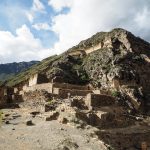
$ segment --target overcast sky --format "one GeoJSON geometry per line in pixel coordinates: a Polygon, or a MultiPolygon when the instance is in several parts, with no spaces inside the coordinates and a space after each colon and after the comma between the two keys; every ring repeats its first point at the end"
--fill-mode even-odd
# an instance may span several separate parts
{"type": "Polygon", "coordinates": [[[0,0],[0,63],[3,63],[36,60],[40,60],[54,54],[58,54],[69,48],[73,46],[82,40],[87,38],[99,31],[109,31],[115,28],[121,27],[130,31],[136,35],[141,37],[150,42],[150,0],[0,0]]]}

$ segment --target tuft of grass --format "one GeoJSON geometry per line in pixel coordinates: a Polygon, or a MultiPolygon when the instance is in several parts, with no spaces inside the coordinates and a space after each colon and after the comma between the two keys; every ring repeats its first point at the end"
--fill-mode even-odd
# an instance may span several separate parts
{"type": "Polygon", "coordinates": [[[51,104],[55,101],[53,99],[49,99],[47,102],[49,103],[47,104],[51,104]]]}
{"type": "Polygon", "coordinates": [[[3,117],[3,113],[1,109],[0,111],[0,125],[1,125],[3,117]]]}
{"type": "Polygon", "coordinates": [[[111,92],[111,95],[114,97],[118,97],[119,96],[119,92],[115,90],[111,92]]]}

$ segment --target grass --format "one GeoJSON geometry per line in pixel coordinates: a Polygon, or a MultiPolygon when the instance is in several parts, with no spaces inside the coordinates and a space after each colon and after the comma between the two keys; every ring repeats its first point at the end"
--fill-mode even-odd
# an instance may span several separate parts
{"type": "Polygon", "coordinates": [[[14,86],[23,82],[26,82],[30,77],[31,76],[37,73],[41,73],[48,69],[51,69],[49,68],[52,64],[52,63],[60,58],[60,56],[55,55],[50,57],[49,57],[34,65],[25,71],[24,71],[20,73],[14,77],[8,80],[7,82],[7,86],[14,86]]]}
{"type": "Polygon", "coordinates": [[[50,99],[46,102],[48,102],[48,104],[52,104],[54,101],[55,100],[50,99]]]}
{"type": "Polygon", "coordinates": [[[0,125],[1,125],[3,117],[3,113],[1,109],[0,111],[0,125]]]}
{"type": "Polygon", "coordinates": [[[111,92],[111,95],[114,97],[118,97],[119,96],[119,92],[115,90],[111,92]]]}

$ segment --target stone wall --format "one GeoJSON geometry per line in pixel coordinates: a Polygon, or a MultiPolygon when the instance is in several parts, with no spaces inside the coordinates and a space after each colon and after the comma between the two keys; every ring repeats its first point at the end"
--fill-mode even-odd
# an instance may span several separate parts
{"type": "Polygon", "coordinates": [[[53,88],[53,84],[51,83],[45,83],[41,84],[37,84],[29,87],[25,86],[23,89],[24,92],[34,91],[39,90],[45,90],[50,93],[52,93],[53,88]]]}
{"type": "Polygon", "coordinates": [[[108,47],[106,48],[112,48],[113,47],[111,38],[108,38],[103,41],[99,43],[98,44],[84,50],[86,53],[87,54],[91,53],[91,52],[104,48],[108,47]]]}
{"type": "Polygon", "coordinates": [[[86,54],[88,54],[92,52],[102,48],[102,43],[100,43],[92,47],[85,49],[86,54]]]}
{"type": "Polygon", "coordinates": [[[6,104],[6,100],[4,99],[6,99],[4,95],[5,95],[5,89],[4,88],[0,88],[0,107],[1,107],[6,104]]]}
{"type": "Polygon", "coordinates": [[[92,92],[91,90],[79,90],[71,89],[73,90],[69,89],[65,89],[55,88],[54,87],[53,94],[57,94],[59,97],[64,98],[68,98],[68,94],[69,92],[70,96],[85,96],[89,93],[93,93],[92,92]]]}
{"type": "Polygon", "coordinates": [[[110,90],[106,90],[105,88],[105,90],[101,89],[99,90],[93,90],[94,95],[95,94],[108,95],[112,95],[110,90]]]}
{"type": "Polygon", "coordinates": [[[53,90],[55,94],[60,93],[60,90],[56,90],[58,89],[56,88],[61,89],[63,90],[64,88],[64,92],[67,91],[67,92],[71,90],[77,91],[75,90],[80,91],[81,89],[81,92],[79,93],[86,91],[90,91],[88,86],[84,86],[76,85],[65,83],[45,83],[41,84],[38,84],[30,86],[23,86],[23,91],[26,92],[39,90],[43,90],[41,89],[45,90],[50,93],[53,93],[53,90]]]}
{"type": "Polygon", "coordinates": [[[46,91],[44,90],[36,90],[38,91],[33,91],[25,92],[23,96],[22,96],[24,103],[23,102],[24,107],[27,107],[33,110],[38,111],[44,111],[45,106],[45,102],[48,102],[52,100],[52,95],[46,91]]]}
{"type": "Polygon", "coordinates": [[[36,75],[31,76],[29,80],[29,86],[32,86],[37,84],[37,82],[38,74],[34,74],[36,75]]]}
{"type": "Polygon", "coordinates": [[[65,83],[53,83],[53,87],[56,88],[67,89],[71,89],[84,90],[89,90],[89,87],[87,86],[83,86],[71,84],[65,83]]]}
{"type": "Polygon", "coordinates": [[[97,94],[89,93],[86,98],[85,102],[88,107],[90,108],[92,106],[93,107],[108,106],[113,105],[115,102],[114,98],[110,96],[106,95],[101,95],[97,94]]]}
{"type": "Polygon", "coordinates": [[[73,52],[69,52],[69,55],[74,56],[82,56],[86,55],[86,52],[83,50],[77,50],[73,52]]]}
{"type": "Polygon", "coordinates": [[[0,107],[2,107],[13,102],[13,96],[12,96],[14,93],[14,88],[6,87],[0,87],[0,107]]]}
{"type": "Polygon", "coordinates": [[[38,84],[47,83],[48,81],[47,77],[45,76],[47,75],[41,74],[34,74],[34,75],[30,77],[29,82],[29,86],[32,86],[38,84]]]}

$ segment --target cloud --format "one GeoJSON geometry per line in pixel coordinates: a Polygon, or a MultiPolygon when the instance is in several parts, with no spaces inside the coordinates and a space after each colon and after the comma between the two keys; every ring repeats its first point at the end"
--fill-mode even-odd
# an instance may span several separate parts
{"type": "Polygon", "coordinates": [[[140,28],[142,28],[149,29],[150,25],[150,10],[147,9],[149,8],[144,8],[143,11],[137,12],[137,16],[136,16],[135,20],[140,28]]]}
{"type": "Polygon", "coordinates": [[[17,29],[16,31],[16,35],[14,35],[10,32],[6,31],[0,31],[0,42],[1,40],[0,49],[0,59],[1,63],[11,62],[18,61],[23,61],[38,60],[36,59],[40,60],[53,53],[49,49],[45,49],[42,44],[40,40],[34,37],[29,28],[25,25],[21,26],[23,27],[17,29]]]}
{"type": "Polygon", "coordinates": [[[43,4],[40,0],[33,0],[33,5],[32,9],[35,11],[39,11],[43,12],[45,9],[44,5],[43,4]]]}
{"type": "Polygon", "coordinates": [[[130,31],[139,36],[141,36],[147,40],[150,40],[150,35],[147,34],[150,32],[150,1],[134,0],[124,0],[126,1],[117,0],[71,0],[71,5],[67,3],[69,1],[61,0],[50,0],[49,3],[56,11],[60,11],[64,7],[69,5],[70,9],[69,13],[65,14],[63,14],[59,13],[58,15],[53,18],[53,24],[51,28],[58,36],[59,37],[59,41],[55,44],[54,49],[56,49],[58,53],[60,53],[81,41],[82,40],[87,38],[99,31],[108,31],[112,29],[117,27],[121,27],[126,29],[130,31]]]}
{"type": "Polygon", "coordinates": [[[26,14],[26,16],[31,23],[33,22],[34,18],[32,13],[27,11],[26,14]]]}
{"type": "Polygon", "coordinates": [[[8,27],[3,29],[10,31],[0,31],[0,61],[5,62],[35,60],[44,58],[55,53],[61,53],[71,47],[77,44],[82,40],[88,38],[97,32],[102,31],[109,31],[117,27],[121,27],[126,29],[134,33],[135,35],[140,36],[150,42],[150,1],[136,0],[127,0],[123,1],[119,0],[57,0],[47,0],[47,4],[54,8],[54,12],[44,3],[42,3],[42,0],[33,0],[33,3],[31,7],[25,7],[18,5],[10,5],[5,8],[0,5],[0,16],[3,17],[0,21],[8,27]],[[39,38],[35,38],[33,34],[27,26],[22,24],[27,24],[31,27],[35,28],[34,34],[39,38]],[[50,45],[54,45],[54,47],[49,49],[45,48],[50,45]],[[62,13],[66,10],[66,6],[70,10],[65,13],[62,13]],[[27,21],[27,17],[30,23],[27,21]],[[57,35],[57,38],[53,37],[57,35]],[[35,23],[40,22],[42,23],[35,23]]]}
{"type": "Polygon", "coordinates": [[[60,11],[64,8],[67,7],[71,7],[73,3],[73,0],[49,0],[48,3],[48,4],[54,8],[55,10],[59,12],[60,11]]]}
{"type": "Polygon", "coordinates": [[[31,6],[30,10],[26,11],[26,16],[31,24],[32,23],[33,23],[35,18],[36,18],[37,13],[46,13],[45,7],[41,1],[39,0],[33,0],[32,7],[31,6]]]}
{"type": "Polygon", "coordinates": [[[49,23],[36,23],[38,24],[34,24],[31,26],[37,30],[51,30],[51,27],[47,24],[49,23]]]}

